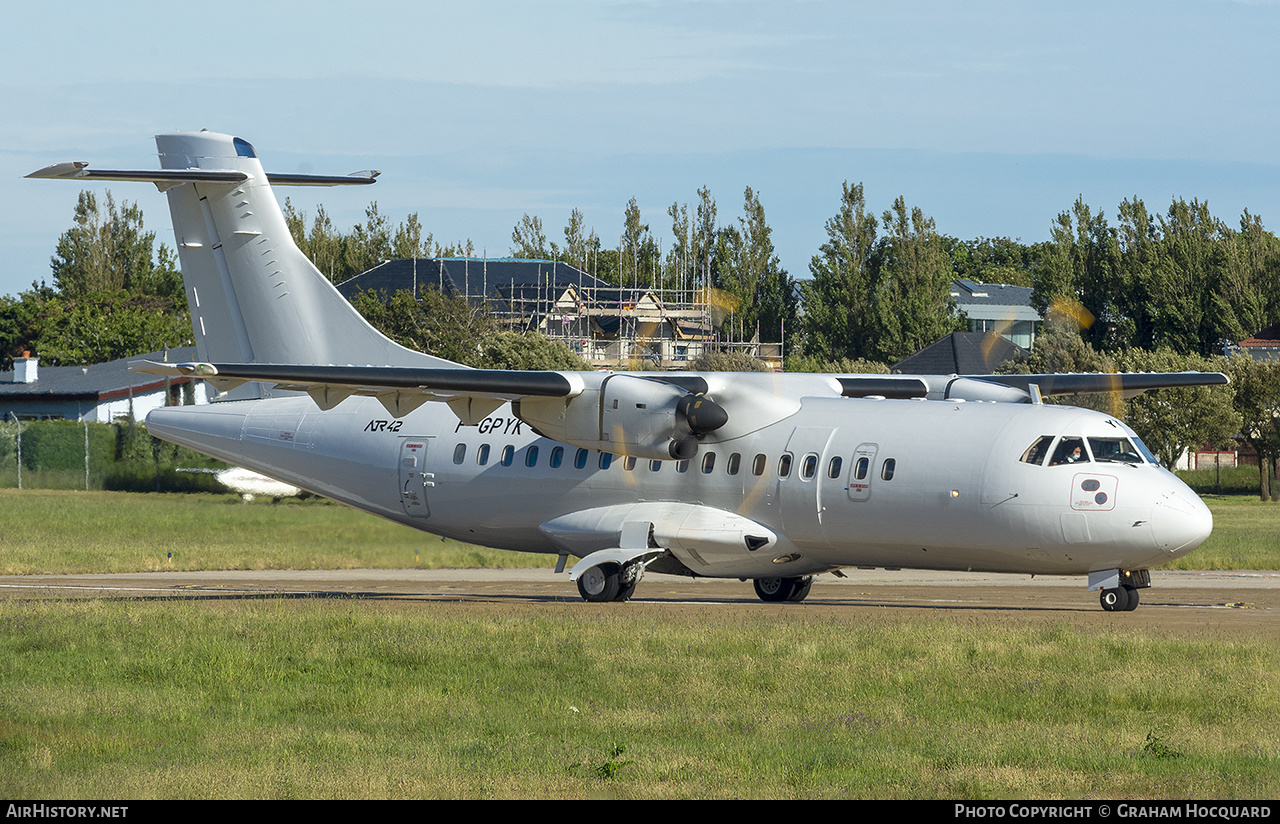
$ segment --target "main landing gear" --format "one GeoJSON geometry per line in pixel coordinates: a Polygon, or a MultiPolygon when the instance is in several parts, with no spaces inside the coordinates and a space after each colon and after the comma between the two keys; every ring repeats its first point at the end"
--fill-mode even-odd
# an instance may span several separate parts
{"type": "Polygon", "coordinates": [[[767,602],[799,602],[804,600],[809,593],[815,576],[785,578],[781,577],[759,578],[753,580],[755,591],[760,599],[767,602]]]}
{"type": "Polygon", "coordinates": [[[588,568],[578,577],[577,584],[584,601],[595,602],[628,601],[633,594],[643,574],[643,564],[631,564],[624,567],[615,563],[604,563],[588,568]]]}

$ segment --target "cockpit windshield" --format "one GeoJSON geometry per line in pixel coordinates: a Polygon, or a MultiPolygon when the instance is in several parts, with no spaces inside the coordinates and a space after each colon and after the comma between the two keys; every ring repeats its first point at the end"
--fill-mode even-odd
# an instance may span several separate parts
{"type": "Polygon", "coordinates": [[[1089,448],[1095,460],[1102,462],[1116,462],[1140,464],[1144,462],[1144,458],[1138,452],[1128,438],[1100,438],[1090,437],[1088,440],[1089,448]]]}

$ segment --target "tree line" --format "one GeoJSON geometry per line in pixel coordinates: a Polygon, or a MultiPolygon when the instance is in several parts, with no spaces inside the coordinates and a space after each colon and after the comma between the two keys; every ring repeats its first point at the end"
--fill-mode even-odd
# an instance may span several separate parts
{"type": "MultiPolygon", "coordinates": [[[[1118,409],[1115,398],[1072,399],[1124,414],[1166,459],[1186,446],[1221,442],[1238,432],[1260,455],[1262,496],[1280,496],[1275,470],[1280,458],[1280,367],[1229,364],[1217,358],[1224,345],[1280,321],[1280,241],[1246,210],[1234,227],[1213,216],[1204,202],[1174,199],[1164,213],[1153,213],[1136,197],[1121,203],[1114,221],[1079,199],[1052,222],[1049,240],[1029,245],[1006,237],[960,240],[939,233],[932,218],[900,197],[877,216],[867,202],[862,184],[845,182],[806,279],[795,279],[780,266],[760,194],[748,186],[739,215],[725,222],[709,189],[701,187],[692,203],[673,202],[666,211],[675,241],[664,250],[633,198],[625,205],[617,248],[608,248],[575,208],[563,230],[563,244],[548,240],[541,218],[526,214],[512,230],[511,256],[565,261],[616,285],[709,290],[722,310],[715,316],[744,337],[787,341],[789,370],[878,371],[965,324],[949,293],[952,278],[1031,286],[1034,305],[1049,321],[1028,362],[1003,367],[1037,372],[1211,369],[1231,372],[1234,384],[1223,390],[1168,390],[1141,396],[1118,409]],[[1173,424],[1174,411],[1198,416],[1199,424],[1173,424]]],[[[18,296],[0,298],[0,349],[8,360],[28,349],[50,365],[93,363],[192,342],[176,254],[144,229],[140,207],[85,190],[51,260],[51,277],[18,296]]],[[[535,368],[581,368],[573,353],[502,337],[492,323],[455,297],[434,295],[415,304],[401,296],[365,296],[356,302],[362,312],[401,343],[471,365],[535,368]]],[[[396,225],[371,202],[363,222],[346,232],[337,229],[321,206],[311,219],[285,201],[284,215],[298,246],[336,283],[389,258],[474,255],[472,241],[440,245],[414,214],[396,225]]]]}

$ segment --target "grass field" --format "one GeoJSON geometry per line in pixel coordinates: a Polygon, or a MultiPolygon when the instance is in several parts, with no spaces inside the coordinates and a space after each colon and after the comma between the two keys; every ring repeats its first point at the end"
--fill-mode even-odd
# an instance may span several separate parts
{"type": "MultiPolygon", "coordinates": [[[[889,610],[870,619],[816,618],[802,606],[726,605],[713,613],[669,604],[459,603],[264,596],[260,598],[74,599],[0,600],[0,796],[10,798],[969,798],[1276,798],[1280,786],[1280,635],[1187,638],[1169,630],[1125,628],[1099,613],[1089,620],[1023,619],[1017,611],[920,618],[889,610]]],[[[229,568],[526,565],[536,557],[457,546],[326,502],[241,504],[231,496],[0,491],[4,563],[8,572],[229,568]]],[[[1203,567],[1275,568],[1278,508],[1234,498],[1210,501],[1218,525],[1212,543],[1188,557],[1203,567]]]]}
{"type": "MultiPolygon", "coordinates": [[[[263,499],[246,504],[230,494],[168,494],[0,489],[0,574],[131,572],[136,571],[225,569],[494,568],[553,567],[554,556],[492,550],[431,536],[322,499],[288,500],[275,505],[263,499]]],[[[1251,496],[1205,496],[1215,518],[1214,532],[1204,546],[1170,566],[1181,569],[1280,569],[1280,504],[1261,503],[1251,496]]]]}
{"type": "Polygon", "coordinates": [[[1002,619],[809,621],[799,609],[725,611],[718,620],[654,605],[457,605],[265,598],[261,600],[108,600],[0,602],[0,791],[7,798],[477,797],[776,798],[1273,798],[1280,794],[1280,639],[1189,640],[1141,632],[1007,624],[1002,619]]]}

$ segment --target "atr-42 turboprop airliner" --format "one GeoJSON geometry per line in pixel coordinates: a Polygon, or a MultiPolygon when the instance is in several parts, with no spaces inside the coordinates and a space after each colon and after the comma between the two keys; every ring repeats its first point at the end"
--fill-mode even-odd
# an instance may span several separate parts
{"type": "Polygon", "coordinates": [[[1210,535],[1212,515],[1193,492],[1157,462],[1132,429],[1110,415],[1040,402],[1042,395],[1226,383],[1222,374],[938,376],[510,371],[472,369],[399,346],[372,328],[297,249],[272,189],[278,185],[372,184],[375,172],[336,177],[266,174],[252,145],[238,137],[198,131],[157,136],[161,170],[97,170],[77,162],[47,167],[30,177],[151,182],[168,194],[199,362],[134,365],[137,371],[201,377],[222,392],[213,404],[156,409],[147,416],[147,429],[156,436],[424,531],[497,548],[559,555],[558,572],[576,555],[570,576],[586,601],[627,600],[645,571],[750,580],[765,601],[801,601],[817,574],[855,566],[1085,576],[1107,611],[1133,610],[1151,568],[1191,551],[1210,535]]]}

